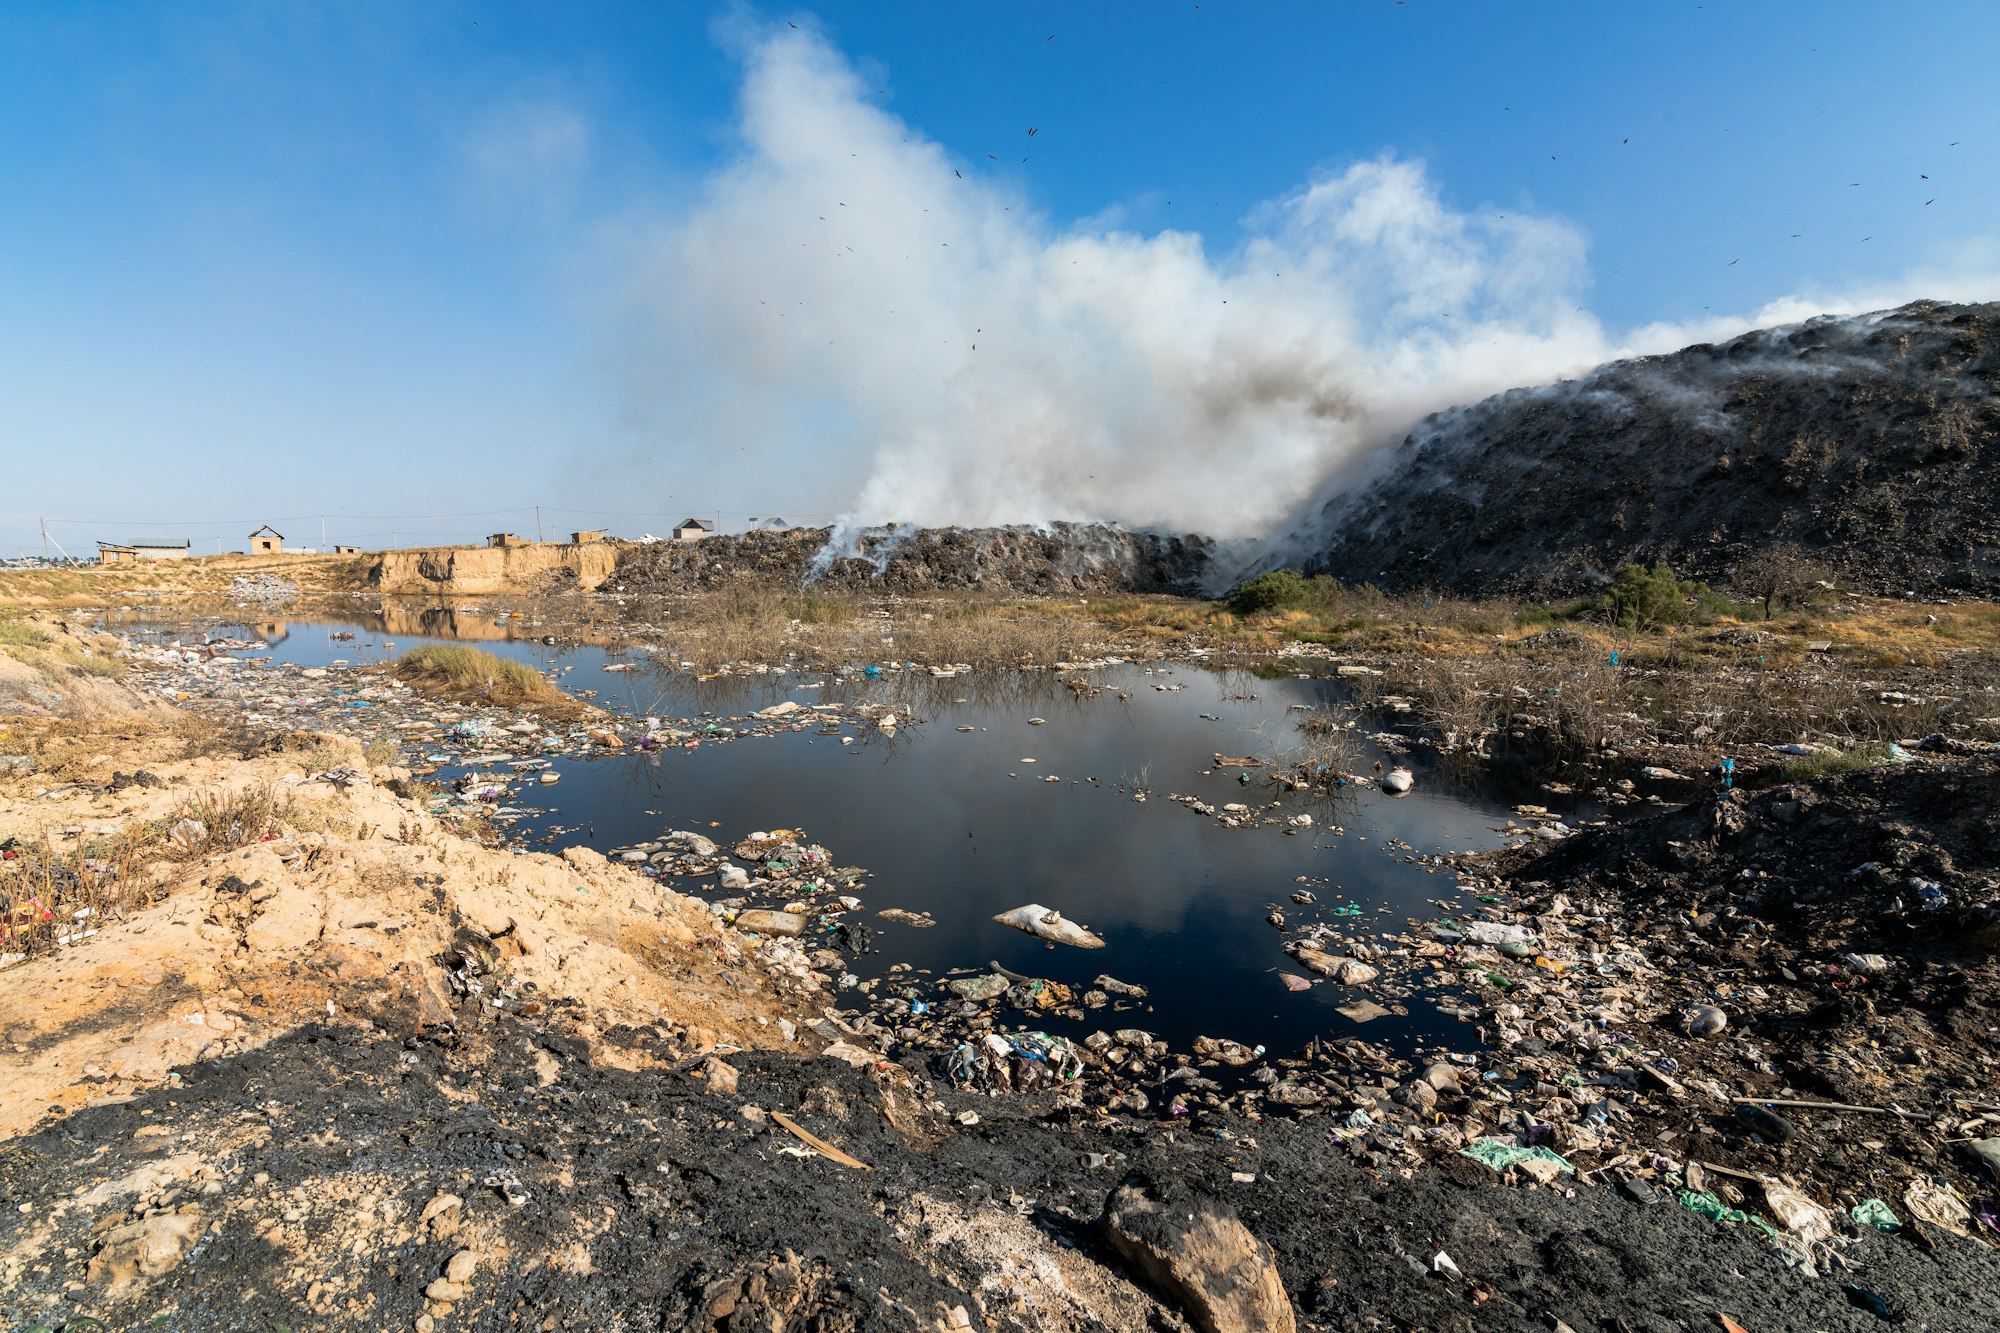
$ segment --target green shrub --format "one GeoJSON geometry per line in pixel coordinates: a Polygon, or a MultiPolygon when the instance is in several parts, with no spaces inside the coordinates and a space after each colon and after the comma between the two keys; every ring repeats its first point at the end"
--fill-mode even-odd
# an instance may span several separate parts
{"type": "Polygon", "coordinates": [[[1227,600],[1230,611],[1243,615],[1289,609],[1305,605],[1308,597],[1309,583],[1298,570],[1282,568],[1262,573],[1241,582],[1227,600]]]}
{"type": "Polygon", "coordinates": [[[1718,612],[1717,600],[1704,583],[1678,579],[1663,560],[1648,569],[1637,564],[1622,566],[1605,592],[1595,602],[1592,609],[1618,627],[1634,630],[1646,630],[1713,619],[1718,612]]]}
{"type": "Polygon", "coordinates": [[[1352,616],[1357,607],[1377,605],[1385,599],[1380,590],[1367,583],[1350,587],[1327,575],[1306,576],[1296,569],[1281,568],[1256,575],[1241,582],[1225,601],[1228,609],[1239,616],[1269,612],[1303,610],[1323,617],[1352,616]]]}

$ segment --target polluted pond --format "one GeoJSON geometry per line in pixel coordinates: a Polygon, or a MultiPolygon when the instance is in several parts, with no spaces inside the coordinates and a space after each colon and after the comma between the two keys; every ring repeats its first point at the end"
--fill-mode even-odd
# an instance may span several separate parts
{"type": "Polygon", "coordinates": [[[993,1020],[1081,1043],[1102,1010],[1182,1053],[1199,1038],[1282,1051],[1341,1036],[1394,1048],[1479,1046],[1456,985],[1384,963],[1413,949],[1408,924],[1459,904],[1445,854],[1498,845],[1525,820],[1508,805],[1437,776],[1396,797],[1376,784],[1411,762],[1377,746],[1336,680],[1218,670],[1198,662],[1108,663],[1077,671],[978,672],[883,663],[831,674],[753,666],[702,680],[660,652],[545,641],[529,627],[480,647],[545,672],[597,712],[559,723],[423,697],[382,668],[437,636],[290,620],[281,636],[247,623],[162,633],[143,648],[161,692],[265,726],[327,728],[396,746],[441,815],[479,817],[525,847],[584,843],[706,901],[740,927],[793,940],[880,1022],[947,1035],[983,1003],[993,1020]],[[1310,718],[1351,727],[1332,766],[1301,751],[1310,718]],[[953,981],[1013,979],[985,1003],[954,994],[953,981]],[[1130,990],[1097,986],[1100,973],[1130,990]]]}

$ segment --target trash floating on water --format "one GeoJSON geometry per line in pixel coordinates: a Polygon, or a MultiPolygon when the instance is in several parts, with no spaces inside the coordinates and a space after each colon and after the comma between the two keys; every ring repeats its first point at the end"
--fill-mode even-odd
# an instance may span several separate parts
{"type": "Polygon", "coordinates": [[[1414,773],[1407,767],[1399,765],[1389,770],[1381,780],[1382,788],[1394,794],[1404,794],[1411,790],[1414,784],[1414,773]]]}
{"type": "Polygon", "coordinates": [[[1104,941],[1083,927],[1062,917],[1060,913],[1038,904],[1029,904],[997,915],[992,919],[1045,939],[1082,948],[1103,948],[1104,941]]]}

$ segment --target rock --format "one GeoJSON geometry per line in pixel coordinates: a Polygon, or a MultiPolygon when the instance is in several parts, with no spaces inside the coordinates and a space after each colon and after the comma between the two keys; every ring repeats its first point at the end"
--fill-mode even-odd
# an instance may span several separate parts
{"type": "Polygon", "coordinates": [[[718,1057],[710,1056],[701,1067],[709,1091],[717,1095],[735,1096],[738,1085],[738,1074],[736,1070],[718,1057]]]}
{"type": "Polygon", "coordinates": [[[745,868],[731,864],[721,866],[719,886],[724,891],[740,891],[749,889],[750,879],[748,872],[745,868]]]}
{"type": "Polygon", "coordinates": [[[798,913],[760,909],[753,909],[739,914],[733,923],[737,929],[790,938],[803,934],[806,926],[805,918],[798,913]]]}
{"type": "Polygon", "coordinates": [[[163,1275],[177,1267],[186,1250],[201,1233],[201,1222],[193,1213],[157,1213],[145,1218],[113,1227],[103,1233],[97,1253],[90,1259],[86,1273],[89,1284],[119,1292],[141,1285],[144,1279],[163,1275]]]}
{"type": "Polygon", "coordinates": [[[431,1282],[425,1289],[425,1296],[433,1301],[444,1302],[453,1302],[463,1299],[466,1293],[462,1285],[445,1278],[440,1278],[431,1282]]]}
{"type": "Polygon", "coordinates": [[[1699,1037],[1711,1036],[1724,1030],[1728,1023],[1728,1016],[1721,1008],[1711,1005],[1696,1005],[1688,1009],[1683,1016],[1683,1028],[1690,1036],[1699,1037]]]}
{"type": "Polygon", "coordinates": [[[2000,1181],[2000,1137],[1993,1137],[1969,1142],[1963,1146],[1967,1155],[1997,1181],[2000,1181]]]}
{"type": "Polygon", "coordinates": [[[441,1193],[430,1200],[425,1206],[419,1218],[419,1225],[427,1224],[445,1213],[463,1208],[463,1199],[459,1196],[449,1193],[441,1193]]]}
{"type": "Polygon", "coordinates": [[[461,1250],[448,1261],[444,1273],[445,1279],[456,1284],[464,1284],[471,1278],[477,1266],[478,1256],[471,1250],[461,1250]]]}
{"type": "Polygon", "coordinates": [[[1229,1206],[1213,1200],[1191,1199],[1168,1208],[1138,1183],[1128,1183],[1109,1196],[1101,1221],[1111,1245],[1146,1278],[1179,1301],[1196,1327],[1207,1333],[1285,1333],[1296,1328],[1294,1313],[1280,1281],[1270,1247],[1252,1235],[1229,1206]]]}
{"type": "Polygon", "coordinates": [[[506,935],[514,929],[515,921],[509,914],[498,909],[495,905],[461,896],[458,900],[458,906],[468,921],[490,939],[496,939],[506,935]]]}
{"type": "Polygon", "coordinates": [[[1796,1129],[1790,1122],[1767,1108],[1748,1103],[1737,1106],[1736,1116],[1746,1127],[1766,1140],[1775,1143],[1789,1143],[1796,1133],[1796,1129]]]}

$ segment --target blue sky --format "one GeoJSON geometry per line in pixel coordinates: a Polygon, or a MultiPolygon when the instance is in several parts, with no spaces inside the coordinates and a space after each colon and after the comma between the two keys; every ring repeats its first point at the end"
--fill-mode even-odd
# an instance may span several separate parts
{"type": "Polygon", "coordinates": [[[1383,3],[874,5],[811,9],[687,6],[13,4],[0,11],[0,550],[39,549],[38,514],[69,548],[154,530],[232,547],[266,519],[298,539],[410,544],[513,528],[594,526],[657,531],[686,513],[959,520],[1093,515],[1242,532],[1267,526],[1431,408],[1588,364],[1818,309],[2000,294],[2000,186],[1990,89],[2000,7],[1985,5],[1383,3]],[[1224,477],[1257,493],[1255,503],[1217,504],[1224,477]]]}

